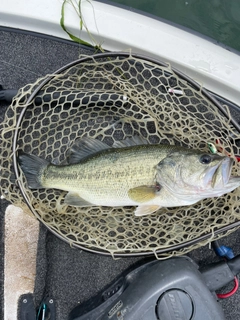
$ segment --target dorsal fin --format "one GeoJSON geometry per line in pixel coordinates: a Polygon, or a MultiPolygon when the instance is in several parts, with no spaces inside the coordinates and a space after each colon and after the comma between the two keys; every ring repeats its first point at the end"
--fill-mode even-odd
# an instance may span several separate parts
{"type": "Polygon", "coordinates": [[[85,138],[77,139],[67,152],[67,157],[63,164],[74,164],[78,163],[83,159],[100,151],[102,151],[110,148],[111,147],[99,140],[87,137],[83,137],[85,138]]]}
{"type": "Polygon", "coordinates": [[[60,164],[62,165],[72,164],[76,164],[78,163],[85,158],[98,152],[112,148],[121,148],[139,145],[148,144],[148,141],[138,136],[134,136],[121,141],[115,141],[113,145],[111,146],[110,146],[99,140],[88,137],[77,139],[67,152],[67,156],[65,160],[60,164]]]}
{"type": "Polygon", "coordinates": [[[139,136],[132,136],[134,137],[127,138],[124,140],[119,141],[115,141],[113,145],[114,148],[120,148],[134,146],[138,145],[142,145],[149,144],[148,141],[143,138],[139,136]]]}

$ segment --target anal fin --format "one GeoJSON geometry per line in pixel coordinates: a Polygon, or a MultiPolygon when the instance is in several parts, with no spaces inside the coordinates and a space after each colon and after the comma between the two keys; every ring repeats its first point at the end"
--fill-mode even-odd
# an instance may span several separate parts
{"type": "Polygon", "coordinates": [[[73,192],[69,192],[66,196],[64,200],[64,203],[71,206],[82,207],[94,206],[93,205],[93,204],[80,197],[79,194],[73,192]]]}

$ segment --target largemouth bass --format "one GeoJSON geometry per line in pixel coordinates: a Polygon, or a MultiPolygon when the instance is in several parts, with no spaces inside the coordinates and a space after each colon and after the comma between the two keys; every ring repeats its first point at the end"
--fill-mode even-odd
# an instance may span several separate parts
{"type": "Polygon", "coordinates": [[[234,159],[216,154],[209,154],[198,151],[172,145],[148,144],[140,138],[134,137],[117,143],[112,148],[100,141],[89,138],[84,138],[76,142],[69,151],[66,161],[60,165],[55,165],[34,155],[30,155],[20,152],[18,159],[21,168],[26,177],[29,188],[35,189],[44,188],[53,188],[68,191],[64,201],[68,205],[85,207],[90,206],[109,206],[113,207],[124,206],[136,206],[135,215],[140,216],[150,214],[162,207],[170,207],[191,205],[205,198],[217,197],[229,192],[240,186],[240,177],[231,177],[231,171],[234,159]]]}

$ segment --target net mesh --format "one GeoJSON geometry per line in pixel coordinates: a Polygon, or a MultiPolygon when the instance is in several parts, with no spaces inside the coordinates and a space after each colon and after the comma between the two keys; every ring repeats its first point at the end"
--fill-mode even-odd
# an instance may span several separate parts
{"type": "MultiPolygon", "coordinates": [[[[98,55],[83,59],[59,73],[44,78],[22,88],[7,111],[1,130],[1,193],[8,201],[29,211],[14,178],[13,161],[13,137],[17,130],[18,135],[15,148],[23,150],[27,153],[35,154],[59,165],[66,157],[67,151],[76,139],[87,136],[103,141],[111,146],[114,142],[136,135],[143,137],[151,143],[162,143],[182,145],[208,152],[207,142],[221,142],[222,153],[239,154],[240,135],[227,117],[222,114],[213,102],[204,96],[201,89],[178,75],[170,66],[166,66],[131,55],[114,55],[116,56],[98,55]],[[26,103],[33,92],[47,79],[46,84],[34,94],[33,101],[26,108],[26,103]]],[[[227,232],[220,232],[225,226],[228,233],[234,231],[239,219],[239,208],[240,188],[222,197],[203,200],[192,206],[175,208],[163,208],[153,214],[143,217],[134,216],[134,207],[91,207],[83,208],[67,206],[62,203],[67,192],[53,189],[29,190],[21,171],[19,180],[32,213],[52,231],[70,243],[89,250],[115,255],[154,254],[159,258],[182,254],[205,244],[213,239],[223,236],[227,232]]],[[[240,176],[240,168],[235,161],[232,174],[240,176]]]]}

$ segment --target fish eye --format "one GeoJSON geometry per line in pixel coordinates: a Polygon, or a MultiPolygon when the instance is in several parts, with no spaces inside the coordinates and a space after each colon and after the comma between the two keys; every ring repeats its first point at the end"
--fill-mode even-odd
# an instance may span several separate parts
{"type": "Polygon", "coordinates": [[[205,155],[201,155],[200,160],[199,158],[200,163],[204,164],[208,164],[211,163],[212,159],[211,155],[207,154],[203,154],[205,155]]]}

